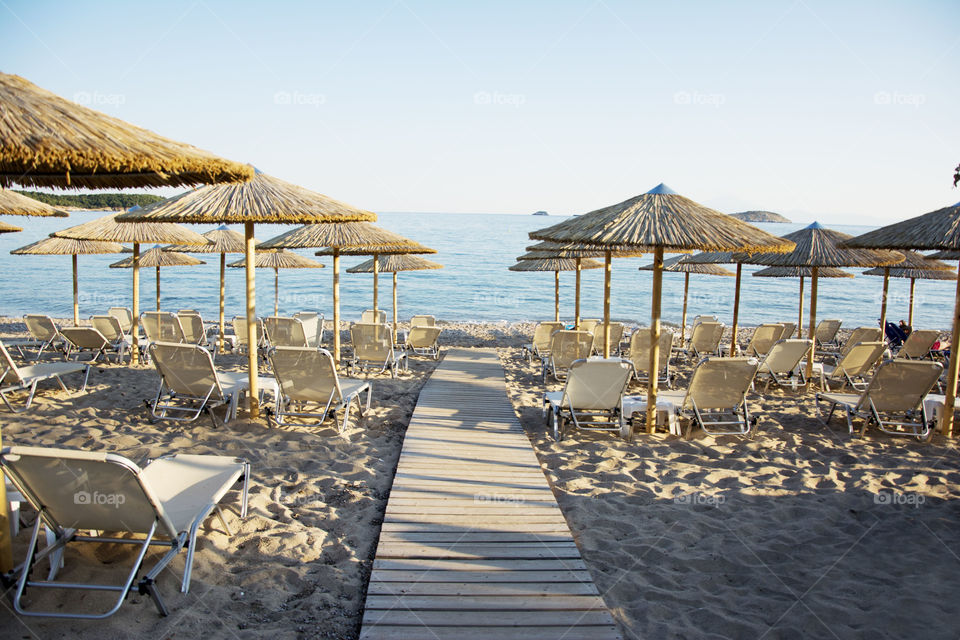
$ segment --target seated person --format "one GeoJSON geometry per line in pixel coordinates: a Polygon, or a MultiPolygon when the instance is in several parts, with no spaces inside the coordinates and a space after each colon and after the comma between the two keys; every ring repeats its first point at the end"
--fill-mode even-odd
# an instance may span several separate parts
{"type": "Polygon", "coordinates": [[[905,322],[902,318],[899,322],[899,327],[903,332],[908,337],[912,331],[912,327],[905,322]]]}

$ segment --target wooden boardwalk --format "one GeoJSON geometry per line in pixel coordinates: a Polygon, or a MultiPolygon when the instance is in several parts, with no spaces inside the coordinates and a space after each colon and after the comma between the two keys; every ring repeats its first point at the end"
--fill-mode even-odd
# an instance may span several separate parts
{"type": "Polygon", "coordinates": [[[538,639],[591,640],[621,637],[618,629],[592,581],[531,446],[518,421],[506,394],[503,370],[494,350],[450,350],[423,389],[407,430],[376,553],[366,601],[360,639],[538,639]]]}

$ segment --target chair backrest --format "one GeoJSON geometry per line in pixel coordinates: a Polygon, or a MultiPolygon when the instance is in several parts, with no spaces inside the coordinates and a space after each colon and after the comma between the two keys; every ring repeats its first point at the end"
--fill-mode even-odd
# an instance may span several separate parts
{"type": "Polygon", "coordinates": [[[342,401],[342,392],[332,356],[327,350],[305,347],[278,346],[271,349],[268,356],[271,362],[275,376],[279,384],[283,395],[295,401],[319,402],[325,403],[331,400],[342,401]]]}
{"type": "Polygon", "coordinates": [[[575,410],[610,410],[616,408],[620,403],[630,377],[634,373],[629,361],[618,358],[603,359],[578,360],[570,364],[568,377],[565,386],[562,401],[563,406],[568,409],[571,404],[575,410]]]}
{"type": "Polygon", "coordinates": [[[437,344],[438,338],[442,330],[440,327],[432,326],[413,326],[408,333],[406,342],[410,347],[417,348],[430,348],[437,344]]]}
{"type": "Polygon", "coordinates": [[[5,448],[0,455],[0,464],[24,496],[36,506],[42,506],[46,520],[67,529],[88,529],[123,532],[148,533],[156,521],[159,533],[173,537],[178,533],[161,502],[141,476],[141,469],[131,461],[116,454],[41,447],[16,447],[5,448]]]}
{"type": "Polygon", "coordinates": [[[704,322],[718,322],[719,320],[716,315],[710,315],[702,314],[697,316],[693,319],[691,327],[695,327],[704,322]]]}
{"type": "Polygon", "coordinates": [[[102,349],[110,344],[109,340],[97,329],[90,327],[66,327],[61,330],[61,335],[72,345],[78,349],[98,350],[102,349]]]}
{"type": "Polygon", "coordinates": [[[17,366],[4,345],[0,341],[0,370],[5,370],[6,373],[0,379],[0,383],[11,383],[18,384],[23,382],[22,376],[17,366]]]}
{"type": "Polygon", "coordinates": [[[600,323],[600,319],[581,319],[578,331],[579,330],[583,331],[587,331],[593,333],[596,327],[600,323]]]}
{"type": "Polygon", "coordinates": [[[37,314],[29,314],[24,316],[24,321],[32,338],[45,342],[55,339],[58,335],[59,331],[55,323],[49,316],[37,314]]]}
{"type": "Polygon", "coordinates": [[[841,350],[841,357],[847,353],[853,346],[862,342],[874,342],[882,340],[882,333],[880,327],[857,327],[851,333],[841,350]]]}
{"type": "Polygon", "coordinates": [[[759,363],[755,357],[735,357],[731,358],[709,357],[699,362],[692,375],[683,404],[684,407],[692,407],[694,403],[698,409],[707,409],[730,410],[739,407],[744,400],[746,394],[759,367],[759,363]]]}
{"type": "Polygon", "coordinates": [[[550,347],[552,334],[564,328],[563,322],[542,322],[536,325],[532,342],[535,348],[541,351],[547,351],[550,347]]]}
{"type": "MultiPolygon", "coordinates": [[[[630,359],[637,372],[649,373],[649,369],[651,338],[651,328],[639,328],[631,335],[630,348],[630,359]]],[[[668,329],[662,329],[659,342],[658,372],[666,369],[669,363],[673,338],[673,332],[668,329]]]]}
{"type": "Polygon", "coordinates": [[[364,323],[356,323],[351,326],[350,333],[355,355],[358,359],[366,361],[385,362],[392,352],[392,328],[384,324],[364,323]]]}
{"type": "Polygon", "coordinates": [[[366,324],[386,324],[386,311],[378,308],[376,318],[374,315],[373,310],[366,310],[362,312],[361,319],[361,323],[366,324]]]}
{"type": "Polygon", "coordinates": [[[567,369],[577,360],[588,358],[591,352],[594,338],[590,333],[585,331],[559,330],[552,334],[550,346],[550,357],[555,370],[567,369]]]}
{"type": "Polygon", "coordinates": [[[195,314],[200,315],[199,311],[195,309],[180,309],[177,311],[177,315],[182,315],[195,314]]]}
{"type": "Polygon", "coordinates": [[[794,338],[796,331],[797,326],[796,323],[790,322],[782,322],[780,323],[783,327],[783,331],[781,334],[781,339],[787,339],[794,338]]]}
{"type": "Polygon", "coordinates": [[[928,330],[914,329],[909,335],[897,356],[902,357],[918,359],[927,356],[934,343],[939,339],[939,331],[935,330],[928,330]]]}
{"type": "Polygon", "coordinates": [[[697,353],[716,353],[725,328],[724,324],[719,322],[705,321],[698,324],[693,330],[691,338],[691,344],[697,353]]]}
{"type": "Polygon", "coordinates": [[[124,335],[120,322],[115,316],[109,315],[96,315],[90,317],[91,326],[102,334],[108,340],[112,343],[114,343],[122,339],[124,335]]]}
{"type": "Polygon", "coordinates": [[[198,345],[179,343],[153,342],[148,348],[156,368],[169,388],[177,394],[204,398],[209,392],[211,398],[221,400],[225,398],[217,376],[210,352],[198,345]]]}
{"type": "Polygon", "coordinates": [[[178,311],[177,316],[179,320],[184,334],[185,342],[192,344],[206,344],[206,333],[203,324],[202,318],[199,313],[187,311],[178,311]]]}
{"type": "Polygon", "coordinates": [[[752,355],[761,356],[765,355],[776,342],[780,340],[784,329],[783,325],[779,323],[765,323],[756,328],[745,351],[745,355],[752,355]]]}
{"type": "Polygon", "coordinates": [[[436,322],[435,317],[431,315],[416,315],[411,318],[410,323],[411,327],[424,326],[435,326],[436,322]]]}
{"type": "Polygon", "coordinates": [[[815,330],[816,342],[819,344],[829,343],[834,341],[837,333],[842,323],[842,321],[838,319],[826,319],[819,322],[815,330]]]}
{"type": "Polygon", "coordinates": [[[293,318],[301,322],[306,342],[306,346],[313,347],[319,346],[323,330],[323,317],[316,312],[306,311],[294,313],[293,318]]]}
{"type": "Polygon", "coordinates": [[[852,347],[838,362],[836,368],[838,374],[842,369],[847,375],[852,377],[866,375],[878,363],[886,348],[885,342],[877,341],[875,342],[862,342],[852,347]]]}
{"type": "Polygon", "coordinates": [[[131,310],[125,307],[112,307],[108,309],[108,315],[116,317],[120,324],[121,329],[124,333],[128,333],[131,331],[133,320],[133,316],[131,310]]]}
{"type": "MultiPolygon", "coordinates": [[[[232,320],[232,325],[239,345],[247,345],[247,320],[245,316],[235,316],[232,320]]],[[[260,341],[260,329],[261,331],[260,321],[258,320],[256,329],[257,343],[260,341]]]]}
{"type": "Polygon", "coordinates": [[[287,346],[304,347],[308,346],[305,329],[301,321],[295,318],[272,316],[263,319],[265,332],[269,341],[272,346],[287,346]]]}
{"type": "Polygon", "coordinates": [[[778,374],[785,374],[793,371],[808,352],[812,343],[809,339],[800,339],[791,338],[780,340],[770,348],[758,369],[762,372],[770,372],[778,374]]]}
{"type": "MultiPolygon", "coordinates": [[[[609,326],[609,345],[613,348],[618,346],[622,339],[624,328],[623,323],[617,322],[611,322],[609,326]]],[[[603,353],[604,327],[603,323],[598,323],[593,330],[593,334],[594,338],[592,347],[594,351],[603,353]]]]}
{"type": "Polygon", "coordinates": [[[140,320],[145,334],[148,340],[152,342],[170,342],[181,343],[186,341],[183,328],[178,317],[172,313],[152,311],[142,313],[140,320]]]}
{"type": "Polygon", "coordinates": [[[871,401],[878,412],[893,411],[909,411],[917,408],[939,379],[943,367],[937,362],[913,360],[891,360],[881,364],[863,393],[858,407],[868,408],[871,401]]]}

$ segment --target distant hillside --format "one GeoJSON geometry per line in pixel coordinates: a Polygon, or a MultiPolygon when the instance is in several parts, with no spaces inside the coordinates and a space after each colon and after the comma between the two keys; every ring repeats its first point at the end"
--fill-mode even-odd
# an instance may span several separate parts
{"type": "Polygon", "coordinates": [[[733,217],[748,222],[784,223],[789,223],[792,221],[781,215],[768,211],[748,211],[729,214],[733,217]]]}
{"type": "Polygon", "coordinates": [[[16,192],[55,207],[70,209],[107,210],[125,210],[135,205],[145,206],[165,199],[156,195],[129,193],[104,193],[77,195],[63,195],[20,190],[16,192]]]}

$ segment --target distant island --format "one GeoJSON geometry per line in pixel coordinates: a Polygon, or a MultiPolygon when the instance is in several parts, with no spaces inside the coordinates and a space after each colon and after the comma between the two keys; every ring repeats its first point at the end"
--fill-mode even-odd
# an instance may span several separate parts
{"type": "Polygon", "coordinates": [[[781,223],[789,223],[792,221],[781,215],[768,211],[744,211],[746,212],[733,213],[729,215],[740,220],[748,222],[781,223]]]}
{"type": "Polygon", "coordinates": [[[548,216],[549,214],[545,211],[541,211],[543,210],[535,212],[531,215],[538,216],[548,216]]]}
{"type": "Polygon", "coordinates": [[[125,193],[104,193],[77,195],[65,195],[19,190],[18,193],[52,206],[67,209],[79,209],[99,211],[109,210],[114,211],[122,211],[136,205],[142,207],[165,199],[163,197],[147,194],[125,193]]]}

